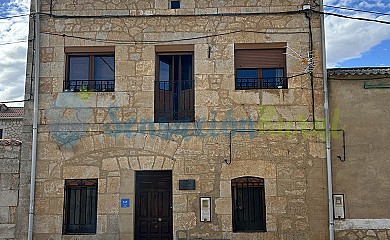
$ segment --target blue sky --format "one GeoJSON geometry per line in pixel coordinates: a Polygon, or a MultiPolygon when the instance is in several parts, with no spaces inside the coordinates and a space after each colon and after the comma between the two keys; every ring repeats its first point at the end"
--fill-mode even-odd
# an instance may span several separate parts
{"type": "MultiPolygon", "coordinates": [[[[384,24],[340,18],[332,16],[326,16],[325,20],[326,24],[326,33],[327,61],[328,67],[350,67],[373,66],[390,66],[390,60],[389,56],[390,46],[390,24],[384,24]]],[[[380,20],[390,22],[390,0],[368,0],[364,1],[350,0],[324,0],[325,5],[347,8],[357,9],[374,12],[381,12],[388,15],[384,15],[326,7],[324,11],[355,17],[359,17],[380,20]]]]}
{"type": "MultiPolygon", "coordinates": [[[[388,66],[390,66],[390,24],[382,24],[341,18],[330,16],[326,16],[325,20],[326,24],[326,34],[327,64],[329,68],[334,67],[388,66]]],[[[4,44],[10,42],[24,41],[27,40],[28,25],[28,16],[22,17],[4,19],[4,17],[18,15],[29,12],[29,6],[30,0],[0,0],[0,101],[23,100],[27,43],[23,42],[11,44],[4,44]]],[[[385,13],[388,15],[383,15],[350,11],[334,8],[325,8],[326,12],[331,12],[354,17],[361,17],[380,20],[390,22],[390,0],[324,0],[325,5],[358,9],[385,13]]],[[[7,104],[13,106],[21,106],[23,103],[7,104]]]]}

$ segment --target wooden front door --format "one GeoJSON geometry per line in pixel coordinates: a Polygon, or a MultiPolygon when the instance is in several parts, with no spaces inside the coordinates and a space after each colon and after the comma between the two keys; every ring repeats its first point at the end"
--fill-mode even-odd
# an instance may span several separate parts
{"type": "Polygon", "coordinates": [[[137,171],[136,176],[135,211],[135,240],[173,240],[172,215],[172,171],[137,171]]]}

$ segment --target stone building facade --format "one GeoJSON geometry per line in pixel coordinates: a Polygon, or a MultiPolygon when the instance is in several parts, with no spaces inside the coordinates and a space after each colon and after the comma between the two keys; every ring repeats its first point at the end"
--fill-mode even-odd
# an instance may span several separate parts
{"type": "Polygon", "coordinates": [[[17,140],[0,139],[0,144],[0,239],[15,239],[15,231],[17,222],[17,211],[19,191],[19,165],[21,150],[21,141],[17,140]]]}
{"type": "Polygon", "coordinates": [[[8,107],[4,104],[0,104],[0,139],[14,139],[21,140],[22,129],[23,123],[23,107],[8,107]]]}
{"type": "Polygon", "coordinates": [[[19,172],[21,152],[23,117],[23,107],[8,107],[4,104],[0,104],[0,239],[14,239],[17,220],[17,211],[19,191],[19,172]]]}
{"type": "MultiPolygon", "coordinates": [[[[300,0],[284,1],[183,1],[125,0],[99,2],[87,1],[66,1],[40,1],[41,17],[39,113],[35,202],[33,235],[35,239],[156,239],[326,239],[328,230],[326,186],[326,155],[323,128],[324,113],[321,62],[321,51],[319,14],[310,10],[302,10],[307,1],[300,0]],[[319,58],[310,67],[306,66],[308,53],[319,58]],[[73,201],[89,206],[78,208],[73,201]]],[[[26,235],[29,179],[27,174],[21,180],[18,238],[23,239],[26,235]]],[[[23,145],[21,171],[28,171],[31,154],[31,136],[23,145]]],[[[31,128],[32,102],[26,104],[25,133],[31,128]]],[[[29,47],[28,68],[32,67],[32,46],[29,47]]],[[[310,2],[310,9],[318,10],[317,2],[310,2]]],[[[26,95],[30,88],[27,81],[26,95]]]]}
{"type": "Polygon", "coordinates": [[[335,221],[335,231],[337,239],[390,239],[390,210],[388,206],[388,200],[390,196],[389,188],[390,178],[388,172],[388,163],[389,149],[388,145],[390,108],[386,103],[390,101],[389,93],[390,73],[390,67],[369,67],[363,68],[332,69],[328,70],[330,95],[329,99],[333,119],[337,119],[337,125],[345,131],[345,140],[343,144],[343,137],[340,131],[332,137],[333,184],[334,194],[344,194],[344,218],[335,221]]]}

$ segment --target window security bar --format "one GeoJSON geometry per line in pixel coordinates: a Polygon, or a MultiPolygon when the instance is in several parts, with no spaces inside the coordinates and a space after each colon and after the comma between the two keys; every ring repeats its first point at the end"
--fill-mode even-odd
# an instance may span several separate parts
{"type": "Polygon", "coordinates": [[[236,78],[236,88],[237,90],[256,89],[279,89],[286,88],[287,82],[288,77],[273,77],[271,78],[236,78]]]}
{"type": "Polygon", "coordinates": [[[191,78],[191,80],[169,81],[159,80],[155,81],[155,117],[156,122],[189,122],[194,121],[194,82],[191,78]]]}
{"type": "Polygon", "coordinates": [[[74,80],[64,81],[64,91],[69,92],[92,91],[97,92],[113,92],[115,88],[115,80],[109,80],[111,79],[107,80],[74,80]]]}

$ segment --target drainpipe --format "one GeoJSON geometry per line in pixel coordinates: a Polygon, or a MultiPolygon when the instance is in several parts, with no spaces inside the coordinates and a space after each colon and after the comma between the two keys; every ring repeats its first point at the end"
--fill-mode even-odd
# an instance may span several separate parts
{"type": "Polygon", "coordinates": [[[39,62],[40,56],[40,23],[39,4],[39,0],[35,0],[35,20],[34,33],[35,37],[34,41],[35,47],[35,52],[33,62],[34,60],[34,83],[33,106],[33,117],[32,140],[32,145],[31,168],[31,172],[30,195],[29,216],[28,229],[28,240],[32,240],[33,234],[33,223],[34,211],[35,189],[36,166],[37,146],[37,139],[38,117],[38,96],[39,88],[40,66],[39,62]]]}
{"type": "Polygon", "coordinates": [[[326,57],[325,36],[325,32],[323,0],[320,0],[320,10],[321,34],[322,56],[323,56],[322,60],[323,74],[324,96],[324,101],[325,121],[326,127],[325,125],[326,148],[327,177],[328,197],[328,204],[329,226],[329,240],[334,240],[334,228],[333,205],[333,200],[332,177],[331,154],[330,137],[330,133],[329,100],[328,83],[327,74],[326,57]]]}

